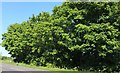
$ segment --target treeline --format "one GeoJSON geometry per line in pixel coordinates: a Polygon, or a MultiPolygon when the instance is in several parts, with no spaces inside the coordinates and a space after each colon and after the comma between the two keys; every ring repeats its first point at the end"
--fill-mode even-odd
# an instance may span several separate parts
{"type": "Polygon", "coordinates": [[[4,56],[0,56],[0,60],[12,60],[12,58],[10,57],[4,56]]]}
{"type": "Polygon", "coordinates": [[[107,72],[115,72],[113,71],[119,72],[120,70],[120,2],[95,2],[97,3],[89,2],[65,2],[60,6],[55,6],[51,15],[47,12],[43,12],[38,15],[30,17],[29,20],[19,24],[18,23],[10,25],[8,28],[8,32],[5,33],[1,36],[3,36],[2,40],[3,38],[2,46],[6,48],[5,49],[9,51],[9,54],[13,57],[15,62],[23,62],[27,64],[33,63],[34,65],[38,65],[45,66],[49,64],[51,64],[56,67],[63,68],[71,69],[84,70],[107,72]]]}

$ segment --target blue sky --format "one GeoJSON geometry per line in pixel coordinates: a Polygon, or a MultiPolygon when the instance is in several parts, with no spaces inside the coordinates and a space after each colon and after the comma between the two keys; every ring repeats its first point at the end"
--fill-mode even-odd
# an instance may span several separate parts
{"type": "MultiPolygon", "coordinates": [[[[0,37],[1,38],[1,34],[7,32],[7,29],[10,24],[19,23],[23,22],[24,21],[29,20],[27,19],[33,15],[31,14],[37,15],[41,12],[43,11],[44,12],[48,12],[52,13],[52,11],[55,5],[56,6],[63,4],[60,2],[2,2],[2,5],[0,9],[0,14],[3,14],[1,15],[0,16],[3,16],[1,17],[0,18],[1,21],[2,19],[2,22],[0,22],[0,37]]],[[[2,55],[7,56],[11,56],[7,54],[9,53],[4,49],[5,48],[0,46],[0,52],[2,52],[2,55]]],[[[0,40],[1,43],[1,39],[0,40]]],[[[1,5],[1,2],[0,4],[1,5]]]]}

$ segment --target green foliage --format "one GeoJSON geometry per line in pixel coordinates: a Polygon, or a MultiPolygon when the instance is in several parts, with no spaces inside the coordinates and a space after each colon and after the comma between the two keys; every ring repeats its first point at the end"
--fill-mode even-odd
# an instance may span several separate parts
{"type": "Polygon", "coordinates": [[[5,56],[1,56],[0,60],[1,59],[2,60],[12,60],[12,58],[10,57],[5,56]]]}
{"type": "Polygon", "coordinates": [[[113,71],[119,72],[120,70],[120,15],[120,2],[116,3],[112,2],[95,2],[97,3],[89,2],[65,2],[60,6],[55,6],[53,10],[53,14],[50,14],[46,12],[40,13],[39,15],[35,16],[34,15],[27,21],[20,24],[13,24],[8,27],[8,32],[3,34],[3,39],[2,46],[7,50],[8,50],[12,57],[14,57],[14,61],[19,62],[24,62],[24,63],[51,67],[55,66],[60,68],[64,68],[82,70],[98,71],[105,72],[115,72],[113,71]]]}

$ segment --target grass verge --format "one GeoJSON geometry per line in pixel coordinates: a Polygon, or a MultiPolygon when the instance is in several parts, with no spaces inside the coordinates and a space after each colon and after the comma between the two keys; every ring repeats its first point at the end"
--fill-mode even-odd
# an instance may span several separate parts
{"type": "MultiPolygon", "coordinates": [[[[30,65],[22,63],[18,63],[18,67],[19,66],[28,67],[29,68],[33,68],[41,70],[50,71],[72,71],[74,70],[63,69],[57,68],[45,67],[40,66],[30,65]]],[[[16,65],[17,67],[17,64],[14,62],[13,61],[11,62],[8,60],[0,60],[0,62],[7,64],[16,65]]]]}
{"type": "Polygon", "coordinates": [[[67,69],[54,68],[50,67],[44,67],[40,66],[30,65],[22,63],[19,63],[18,65],[14,62],[13,61],[11,62],[8,60],[0,60],[0,62],[1,62],[5,64],[9,64],[17,66],[21,66],[29,68],[33,68],[44,71],[53,71],[59,73],[96,73],[94,72],[85,72],[73,70],[67,69]]]}

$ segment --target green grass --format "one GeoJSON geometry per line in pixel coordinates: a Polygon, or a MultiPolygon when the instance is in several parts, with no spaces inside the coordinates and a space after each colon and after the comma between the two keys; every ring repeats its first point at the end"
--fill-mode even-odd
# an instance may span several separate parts
{"type": "MultiPolygon", "coordinates": [[[[52,71],[57,71],[57,73],[96,73],[94,72],[86,72],[78,71],[67,69],[54,68],[48,67],[44,67],[40,66],[30,65],[22,63],[19,63],[18,66],[21,66],[29,68],[34,68],[39,70],[52,71]]],[[[14,62],[13,61],[11,62],[8,60],[0,60],[0,62],[7,64],[17,65],[16,66],[18,65],[14,62]]]]}
{"type": "MultiPolygon", "coordinates": [[[[40,66],[30,65],[22,63],[19,63],[18,66],[28,67],[29,68],[33,68],[41,70],[52,71],[72,71],[74,70],[63,69],[57,68],[45,67],[40,66]]],[[[0,62],[7,64],[17,65],[16,66],[18,65],[14,62],[13,61],[11,62],[8,60],[0,60],[0,62]]]]}

